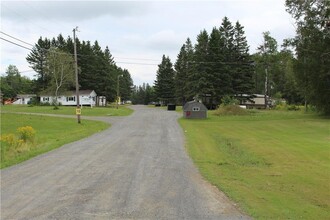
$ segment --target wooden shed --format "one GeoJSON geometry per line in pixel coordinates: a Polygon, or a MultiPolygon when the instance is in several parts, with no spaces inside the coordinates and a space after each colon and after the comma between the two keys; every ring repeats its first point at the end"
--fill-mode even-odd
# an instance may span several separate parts
{"type": "Polygon", "coordinates": [[[183,108],[183,117],[189,119],[203,119],[207,118],[207,109],[204,104],[200,103],[202,102],[194,101],[190,101],[185,104],[183,108]]]}

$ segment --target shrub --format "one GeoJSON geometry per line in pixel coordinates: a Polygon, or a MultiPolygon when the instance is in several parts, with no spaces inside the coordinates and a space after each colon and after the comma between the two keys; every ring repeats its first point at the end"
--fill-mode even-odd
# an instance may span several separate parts
{"type": "Polygon", "coordinates": [[[6,143],[10,146],[15,146],[17,142],[16,138],[14,134],[3,134],[5,135],[1,135],[0,140],[1,141],[6,143]]]}
{"type": "Polygon", "coordinates": [[[215,109],[214,115],[220,116],[225,115],[245,115],[249,114],[247,110],[245,109],[243,109],[237,105],[228,105],[226,106],[220,106],[216,111],[215,109]]]}
{"type": "Polygon", "coordinates": [[[34,141],[35,133],[36,133],[34,129],[30,126],[27,126],[23,127],[19,127],[17,130],[19,137],[19,139],[24,141],[25,142],[29,141],[32,142],[34,141]]]}
{"type": "Polygon", "coordinates": [[[297,106],[295,105],[294,105],[288,105],[287,108],[287,110],[292,111],[297,111],[301,109],[297,106]]]}
{"type": "Polygon", "coordinates": [[[237,105],[239,104],[239,100],[238,100],[227,95],[225,96],[221,99],[221,104],[222,102],[221,106],[237,105]]]}

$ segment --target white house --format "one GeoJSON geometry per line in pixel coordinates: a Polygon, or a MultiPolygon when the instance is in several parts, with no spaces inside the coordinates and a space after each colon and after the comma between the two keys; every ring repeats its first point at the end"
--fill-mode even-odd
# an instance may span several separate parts
{"type": "Polygon", "coordinates": [[[36,94],[18,94],[16,98],[18,99],[11,104],[29,104],[31,102],[32,98],[37,97],[36,94]]]}
{"type": "MultiPolygon", "coordinates": [[[[80,90],[79,93],[79,103],[80,105],[84,105],[95,106],[96,102],[97,95],[95,91],[93,90],[80,90]]],[[[73,106],[77,105],[76,96],[76,91],[68,91],[70,92],[66,92],[65,95],[61,95],[57,97],[57,102],[64,106],[73,106]]],[[[40,103],[52,103],[55,101],[55,97],[51,95],[43,94],[44,95],[40,95],[40,103]]]]}

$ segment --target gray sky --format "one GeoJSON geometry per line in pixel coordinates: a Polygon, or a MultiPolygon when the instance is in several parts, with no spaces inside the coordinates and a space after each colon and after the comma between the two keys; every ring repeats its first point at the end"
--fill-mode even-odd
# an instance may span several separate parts
{"type": "MultiPolygon", "coordinates": [[[[57,37],[60,33],[66,38],[69,34],[72,38],[72,29],[78,25],[80,32],[77,33],[79,39],[93,42],[97,40],[103,49],[108,46],[118,66],[128,69],[132,76],[134,83],[138,85],[147,82],[152,85],[156,77],[157,68],[163,54],[171,58],[173,64],[181,47],[188,37],[195,43],[196,37],[203,28],[210,33],[213,27],[219,27],[224,16],[228,17],[233,24],[238,20],[243,25],[250,48],[250,53],[254,53],[256,49],[262,42],[262,32],[269,31],[281,46],[283,39],[293,37],[295,33],[294,21],[285,10],[285,0],[219,0],[217,1],[1,1],[1,31],[25,42],[18,41],[3,34],[1,37],[31,49],[40,36],[50,38],[57,37]]],[[[31,78],[35,73],[31,69],[25,59],[29,51],[25,49],[1,40],[1,75],[5,72],[9,64],[16,65],[21,73],[31,78]]]]}

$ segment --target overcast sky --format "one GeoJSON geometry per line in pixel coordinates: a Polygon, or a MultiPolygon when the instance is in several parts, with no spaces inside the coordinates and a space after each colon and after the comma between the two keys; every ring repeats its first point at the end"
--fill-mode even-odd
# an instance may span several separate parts
{"type": "MultiPolygon", "coordinates": [[[[1,33],[1,37],[28,48],[32,48],[30,44],[34,45],[41,36],[49,38],[57,37],[61,33],[64,37],[71,36],[73,28],[78,26],[80,31],[77,35],[79,39],[93,42],[97,40],[103,49],[108,46],[118,66],[129,70],[135,84],[139,85],[146,82],[152,85],[156,77],[157,68],[163,54],[171,58],[173,64],[181,47],[188,37],[195,43],[196,37],[203,28],[210,33],[213,27],[219,27],[224,16],[227,16],[233,24],[238,20],[243,27],[250,47],[250,53],[254,53],[256,49],[262,42],[262,32],[269,31],[281,46],[283,39],[293,37],[295,33],[294,21],[285,10],[285,0],[219,0],[217,1],[1,1],[1,32],[8,34],[20,40],[16,40],[1,33]]],[[[2,40],[1,39],[1,75],[5,72],[9,64],[16,65],[22,74],[31,78],[36,74],[31,69],[25,58],[30,51],[2,40]]]]}

